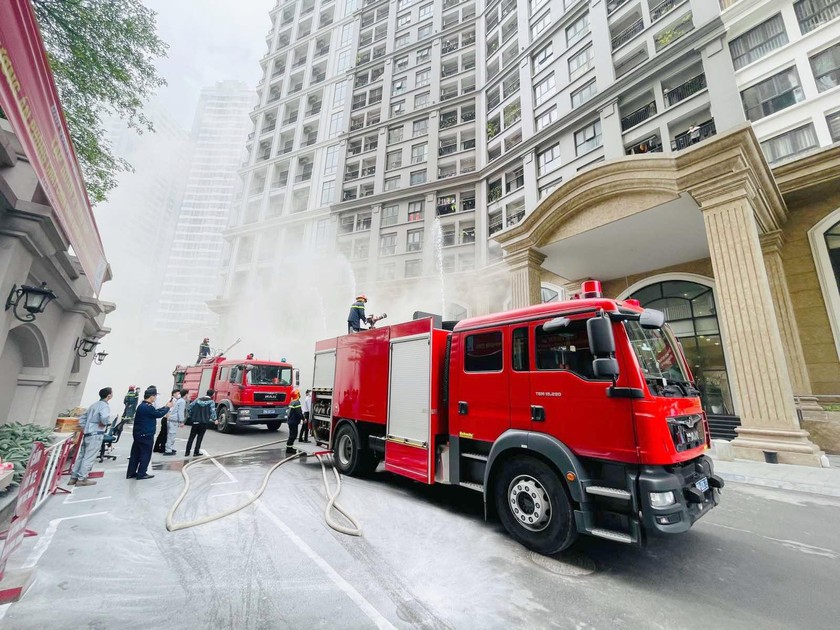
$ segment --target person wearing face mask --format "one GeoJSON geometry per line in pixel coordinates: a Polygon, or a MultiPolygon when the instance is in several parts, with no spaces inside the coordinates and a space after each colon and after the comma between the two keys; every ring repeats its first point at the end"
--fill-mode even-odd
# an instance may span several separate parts
{"type": "Polygon", "coordinates": [[[146,473],[152,454],[153,441],[155,436],[156,420],[164,416],[169,412],[173,405],[172,401],[157,409],[154,404],[158,394],[155,386],[149,386],[144,393],[144,398],[138,407],[135,415],[133,429],[133,442],[126,477],[141,480],[155,477],[146,473]]]}
{"type": "Polygon", "coordinates": [[[178,429],[185,423],[186,401],[183,397],[188,392],[185,390],[173,389],[171,401],[173,403],[172,408],[167,418],[167,434],[165,442],[164,455],[171,456],[176,454],[175,446],[174,444],[178,429]]]}

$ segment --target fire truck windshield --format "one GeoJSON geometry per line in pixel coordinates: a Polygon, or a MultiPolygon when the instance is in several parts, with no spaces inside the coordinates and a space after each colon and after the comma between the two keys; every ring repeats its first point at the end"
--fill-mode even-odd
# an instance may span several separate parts
{"type": "Polygon", "coordinates": [[[660,395],[693,395],[694,389],[689,380],[680,358],[679,352],[672,337],[663,329],[645,329],[637,322],[627,320],[624,324],[628,334],[631,345],[647,380],[658,380],[661,384],[662,390],[656,393],[660,395]],[[668,391],[669,383],[674,383],[686,387],[685,392],[681,389],[673,391],[668,391]]]}
{"type": "Polygon", "coordinates": [[[292,384],[292,369],[287,367],[264,365],[251,365],[248,374],[248,382],[252,385],[271,385],[288,386],[292,384]]]}

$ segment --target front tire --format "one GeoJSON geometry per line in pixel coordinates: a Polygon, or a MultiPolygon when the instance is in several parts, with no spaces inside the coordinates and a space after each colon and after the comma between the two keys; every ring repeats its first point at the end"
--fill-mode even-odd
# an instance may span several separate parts
{"type": "Polygon", "coordinates": [[[269,422],[266,424],[268,432],[274,432],[278,431],[281,425],[281,422],[277,421],[273,422],[269,422]]]}
{"type": "Polygon", "coordinates": [[[218,423],[217,427],[219,432],[229,434],[233,432],[233,428],[230,421],[230,412],[226,407],[222,407],[218,413],[218,423]]]}
{"type": "Polygon", "coordinates": [[[503,463],[494,485],[497,512],[503,525],[510,535],[522,545],[540,554],[547,555],[558,553],[573,544],[577,537],[572,506],[564,483],[554,470],[542,461],[527,457],[516,457],[503,463]]]}

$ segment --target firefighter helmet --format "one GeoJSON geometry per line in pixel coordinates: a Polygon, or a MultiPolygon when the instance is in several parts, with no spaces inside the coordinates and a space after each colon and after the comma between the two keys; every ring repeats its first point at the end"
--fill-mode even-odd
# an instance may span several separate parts
{"type": "Polygon", "coordinates": [[[135,386],[134,385],[130,385],[128,389],[129,391],[133,391],[135,390],[135,386]]]}
{"type": "Polygon", "coordinates": [[[361,294],[356,297],[357,302],[358,301],[364,301],[365,303],[368,301],[366,296],[365,294],[361,294]]]}

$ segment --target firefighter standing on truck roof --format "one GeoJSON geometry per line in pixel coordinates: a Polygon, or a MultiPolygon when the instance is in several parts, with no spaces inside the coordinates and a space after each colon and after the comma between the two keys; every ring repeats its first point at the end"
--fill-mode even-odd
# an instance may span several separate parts
{"type": "Polygon", "coordinates": [[[367,300],[366,296],[363,294],[356,297],[354,304],[350,307],[350,311],[348,317],[348,334],[359,333],[362,329],[361,324],[366,321],[365,306],[367,300]]]}
{"type": "Polygon", "coordinates": [[[200,346],[199,350],[198,361],[199,362],[204,358],[209,356],[211,352],[209,342],[209,338],[204,338],[200,346]]]}

